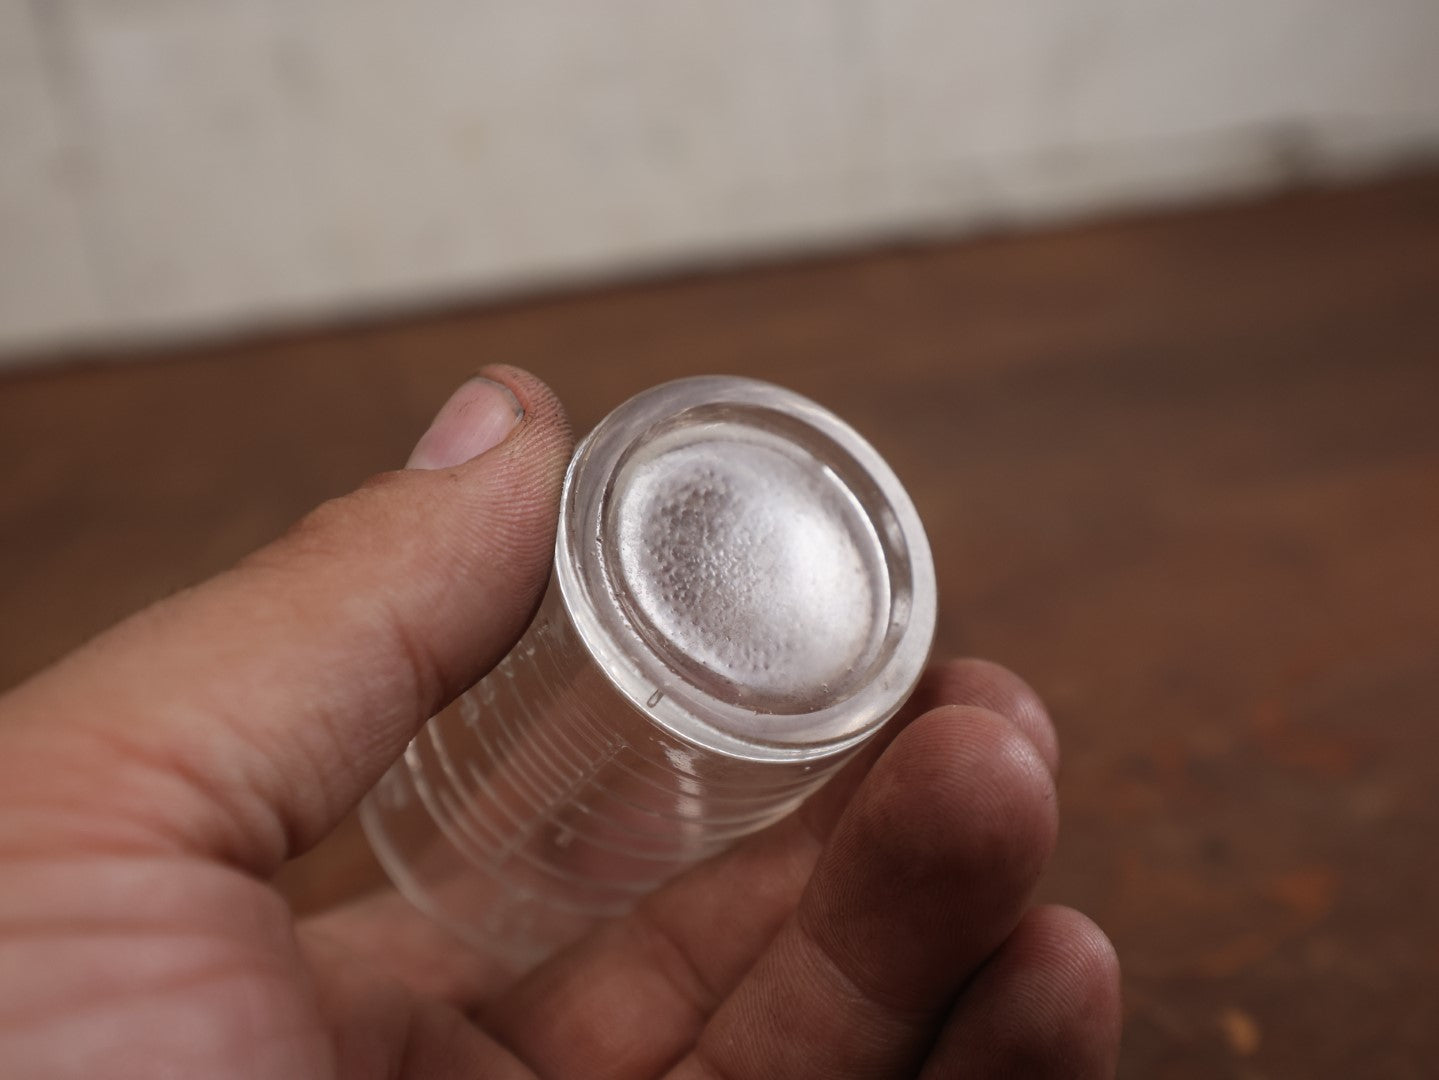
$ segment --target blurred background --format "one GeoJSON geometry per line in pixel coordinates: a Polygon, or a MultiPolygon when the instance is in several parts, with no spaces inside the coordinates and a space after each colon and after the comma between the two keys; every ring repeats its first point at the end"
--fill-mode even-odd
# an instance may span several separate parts
{"type": "Polygon", "coordinates": [[[928,236],[1382,171],[1439,149],[1439,8],[1430,0],[1088,0],[1084,2],[743,0],[722,4],[627,0],[599,5],[491,0],[0,0],[0,345],[9,351],[254,329],[328,316],[362,315],[491,293],[904,235],[928,236]]]}
{"type": "MultiPolygon", "coordinates": [[[[581,431],[641,387],[698,371],[759,375],[818,398],[870,436],[908,484],[929,527],[941,573],[940,651],[986,654],[1019,670],[1050,700],[1065,747],[1065,836],[1042,896],[1084,907],[1113,935],[1125,965],[1128,1020],[1122,1074],[1129,1077],[1430,1076],[1439,1045],[1430,1014],[1439,976],[1436,710],[1439,648],[1439,6],[1431,0],[1232,0],[639,2],[597,5],[431,0],[0,0],[0,687],[7,687],[136,607],[228,565],[316,503],[398,463],[453,386],[486,361],[525,365],[556,386],[581,431]]],[[[347,829],[283,878],[298,906],[311,908],[375,881],[363,844],[347,829]]]]}

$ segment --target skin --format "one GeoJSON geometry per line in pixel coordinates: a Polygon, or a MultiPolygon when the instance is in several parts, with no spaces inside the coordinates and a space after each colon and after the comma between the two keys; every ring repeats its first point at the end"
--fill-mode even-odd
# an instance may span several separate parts
{"type": "Polygon", "coordinates": [[[968,659],[937,666],[883,736],[795,815],[691,871],[513,986],[390,893],[299,922],[268,882],[283,862],[313,846],[354,806],[425,719],[499,660],[523,630],[544,586],[570,433],[557,400],[536,378],[494,367],[490,380],[462,386],[421,442],[411,466],[319,508],[280,540],[212,581],[154,604],[0,699],[0,1075],[22,1077],[491,1077],[495,1078],[1100,1077],[1112,1075],[1119,1033],[1118,967],[1110,942],[1084,915],[1028,900],[1056,840],[1056,734],[1038,698],[1019,678],[992,664],[968,659]],[[499,399],[522,406],[523,419],[503,416],[499,399]]]}

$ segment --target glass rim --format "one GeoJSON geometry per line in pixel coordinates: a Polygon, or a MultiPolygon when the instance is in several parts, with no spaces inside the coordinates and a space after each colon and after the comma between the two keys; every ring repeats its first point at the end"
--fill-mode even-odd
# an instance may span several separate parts
{"type": "Polygon", "coordinates": [[[601,421],[579,445],[565,474],[555,549],[555,576],[567,614],[599,669],[633,707],[683,743],[742,759],[795,760],[828,758],[858,745],[895,714],[913,690],[928,660],[936,621],[935,574],[927,537],[910,497],[886,462],[862,436],[831,412],[797,393],[759,380],[732,376],[699,376],[663,383],[627,400],[601,421]],[[814,708],[780,713],[725,700],[689,676],[637,624],[624,581],[615,573],[606,517],[618,472],[635,450],[687,421],[698,423],[718,409],[757,425],[777,424],[795,438],[808,439],[812,452],[826,454],[827,476],[843,485],[871,526],[883,557],[889,603],[877,656],[854,691],[814,708]]]}

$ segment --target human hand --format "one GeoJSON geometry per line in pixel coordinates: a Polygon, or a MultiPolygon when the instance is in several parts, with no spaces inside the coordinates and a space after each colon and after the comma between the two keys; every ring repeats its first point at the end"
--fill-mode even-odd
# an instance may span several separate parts
{"type": "Polygon", "coordinates": [[[569,434],[559,404],[541,382],[510,368],[460,388],[418,446],[410,469],[382,476],[319,509],[283,538],[219,577],[141,612],[0,699],[0,1075],[8,1077],[726,1077],[1101,1077],[1113,1072],[1119,1021],[1116,959],[1102,932],[1075,911],[1027,906],[1055,839],[1055,733],[1039,701],[1018,678],[986,662],[962,661],[933,669],[902,715],[798,813],[689,872],[511,987],[391,892],[300,922],[267,882],[284,861],[312,847],[355,805],[427,717],[495,664],[524,629],[546,580],[569,434]]]}

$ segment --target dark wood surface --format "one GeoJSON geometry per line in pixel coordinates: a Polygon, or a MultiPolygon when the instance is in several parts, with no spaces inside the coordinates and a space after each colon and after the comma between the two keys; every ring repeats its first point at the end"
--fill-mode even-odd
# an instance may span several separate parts
{"type": "MultiPolygon", "coordinates": [[[[1439,1059],[1439,752],[1439,179],[1433,176],[1200,212],[597,291],[372,327],[145,357],[150,362],[21,374],[0,381],[0,686],[13,683],[107,623],[265,542],[311,505],[399,462],[449,389],[483,361],[508,361],[537,371],[559,390],[581,430],[635,390],[680,374],[719,371],[768,377],[821,400],[869,434],[908,484],[930,529],[942,577],[940,652],[987,654],[1023,672],[1048,698],[1065,745],[1062,847],[1042,894],[1089,910],[1114,936],[1126,968],[1127,1019],[1125,1077],[1431,1077],[1439,1059]]],[[[284,885],[304,908],[345,892],[374,873],[352,829],[287,872],[284,885]]]]}

